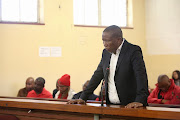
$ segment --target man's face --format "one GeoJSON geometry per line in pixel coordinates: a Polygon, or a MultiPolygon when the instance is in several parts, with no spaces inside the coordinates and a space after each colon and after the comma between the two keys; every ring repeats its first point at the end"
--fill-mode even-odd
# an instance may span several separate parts
{"type": "Polygon", "coordinates": [[[32,79],[28,79],[26,82],[26,90],[29,91],[33,90],[34,88],[34,80],[32,79]]]}
{"type": "Polygon", "coordinates": [[[34,89],[36,93],[41,93],[44,87],[43,83],[41,81],[37,81],[36,79],[35,84],[35,85],[34,89]]]}
{"type": "Polygon", "coordinates": [[[118,38],[112,37],[110,32],[103,32],[102,37],[103,43],[106,50],[112,53],[116,53],[116,51],[118,48],[120,44],[120,39],[118,38]]]}
{"type": "Polygon", "coordinates": [[[60,93],[62,93],[67,92],[69,87],[67,86],[65,86],[60,83],[59,85],[58,83],[58,87],[60,91],[60,93]]]}
{"type": "Polygon", "coordinates": [[[169,88],[171,84],[169,80],[168,81],[164,81],[159,83],[158,84],[159,89],[163,91],[164,92],[168,91],[169,88]]]}

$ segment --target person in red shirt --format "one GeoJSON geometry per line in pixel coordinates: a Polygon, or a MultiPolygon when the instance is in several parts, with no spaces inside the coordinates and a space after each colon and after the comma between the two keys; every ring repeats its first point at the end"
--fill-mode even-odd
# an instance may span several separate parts
{"type": "Polygon", "coordinates": [[[34,90],[30,91],[27,96],[27,97],[42,98],[53,98],[51,93],[44,88],[45,80],[44,78],[40,77],[38,77],[35,81],[35,85],[34,90]]]}
{"type": "Polygon", "coordinates": [[[180,87],[175,85],[174,80],[172,79],[168,79],[170,78],[166,75],[160,75],[158,78],[158,84],[157,82],[156,87],[148,97],[148,103],[166,104],[180,104],[180,87]]]}

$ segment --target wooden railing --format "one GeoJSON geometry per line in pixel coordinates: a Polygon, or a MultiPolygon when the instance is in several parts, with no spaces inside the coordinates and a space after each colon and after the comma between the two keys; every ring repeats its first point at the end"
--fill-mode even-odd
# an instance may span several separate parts
{"type": "MultiPolygon", "coordinates": [[[[48,99],[30,98],[8,97],[0,97],[0,114],[5,114],[16,115],[18,118],[26,120],[32,120],[57,119],[78,120],[80,119],[85,120],[89,120],[93,119],[98,120],[98,119],[107,120],[114,120],[122,118],[125,119],[136,119],[140,120],[141,118],[142,120],[149,119],[164,119],[179,120],[180,118],[180,110],[179,108],[175,108],[175,105],[171,105],[174,107],[170,109],[170,106],[162,107],[163,106],[154,107],[150,107],[154,105],[149,106],[135,109],[129,109],[119,105],[105,105],[102,108],[98,102],[93,103],[93,101],[90,102],[85,105],[72,105],[66,104],[67,100],[48,99]]],[[[176,107],[178,106],[177,104],[176,107]]]]}

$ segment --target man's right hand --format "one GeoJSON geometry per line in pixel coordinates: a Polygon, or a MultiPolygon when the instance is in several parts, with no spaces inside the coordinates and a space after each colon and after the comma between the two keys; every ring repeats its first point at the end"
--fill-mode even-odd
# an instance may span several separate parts
{"type": "Polygon", "coordinates": [[[84,100],[80,99],[74,99],[76,100],[71,100],[66,103],[69,104],[84,104],[85,106],[86,102],[84,100]]]}

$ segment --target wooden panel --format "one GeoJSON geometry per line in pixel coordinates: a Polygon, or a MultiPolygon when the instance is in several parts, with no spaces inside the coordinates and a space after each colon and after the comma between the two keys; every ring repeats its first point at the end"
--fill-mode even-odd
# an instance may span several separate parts
{"type": "Polygon", "coordinates": [[[180,105],[175,104],[177,105],[173,104],[159,104],[149,103],[149,106],[154,107],[162,107],[175,108],[180,108],[180,105]]]}
{"type": "Polygon", "coordinates": [[[96,114],[100,115],[100,119],[103,120],[115,120],[124,119],[128,120],[129,119],[134,120],[138,119],[139,120],[143,120],[148,119],[146,120],[155,119],[164,119],[179,120],[180,116],[180,109],[178,108],[153,107],[144,107],[136,109],[132,109],[124,108],[124,106],[116,105],[104,105],[104,107],[101,107],[99,103],[87,103],[87,105],[71,105],[65,104],[68,102],[67,101],[48,99],[40,99],[12,98],[0,97],[0,114],[8,114],[15,115],[22,120],[42,120],[46,119],[55,120],[66,120],[64,119],[73,120],[93,120],[94,118],[94,114],[96,114]]]}
{"type": "Polygon", "coordinates": [[[144,118],[148,118],[165,119],[170,119],[179,120],[180,116],[180,109],[178,108],[171,108],[155,107],[150,107],[134,109],[134,108],[129,109],[119,106],[121,105],[117,106],[111,105],[109,107],[105,107],[102,112],[104,113],[102,114],[107,114],[107,116],[110,112],[111,115],[124,116],[124,117],[126,116],[135,117],[144,118]]]}
{"type": "Polygon", "coordinates": [[[0,114],[4,114],[15,115],[19,118],[23,120],[42,120],[46,119],[57,120],[82,120],[80,119],[85,120],[93,120],[94,116],[93,114],[78,113],[68,112],[60,112],[54,111],[38,110],[31,110],[31,112],[29,112],[29,109],[12,108],[1,107],[0,110],[0,114]]]}

